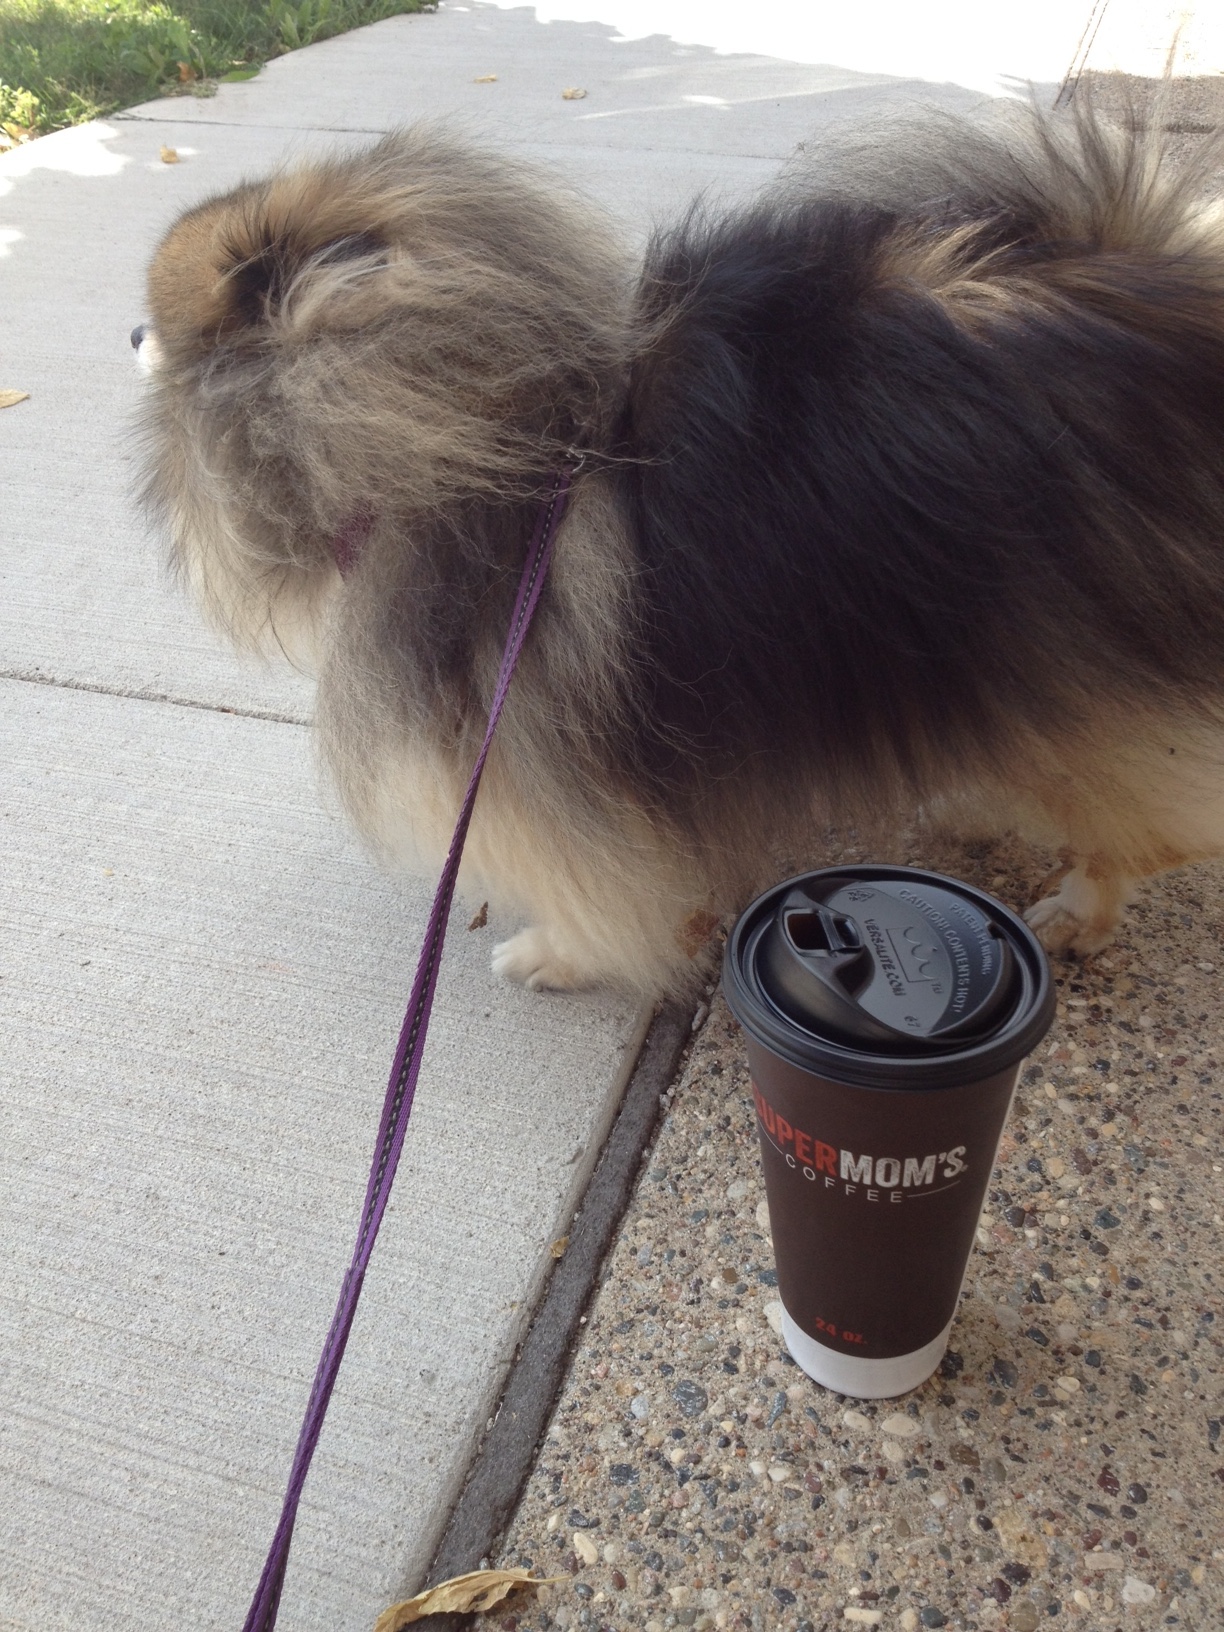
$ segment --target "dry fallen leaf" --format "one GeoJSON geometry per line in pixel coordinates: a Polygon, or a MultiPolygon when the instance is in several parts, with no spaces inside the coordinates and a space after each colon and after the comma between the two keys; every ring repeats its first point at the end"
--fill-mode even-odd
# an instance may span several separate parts
{"type": "Polygon", "coordinates": [[[568,1246],[570,1238],[566,1235],[557,1239],[551,1244],[550,1251],[552,1256],[558,1260],[562,1258],[568,1246]]]}
{"type": "Polygon", "coordinates": [[[0,389],[0,408],[13,406],[29,398],[29,393],[24,391],[9,389],[0,389]]]}
{"type": "Polygon", "coordinates": [[[694,958],[701,952],[720,925],[720,920],[714,913],[699,909],[690,914],[680,927],[678,934],[679,943],[688,957],[694,958]]]}
{"type": "Polygon", "coordinates": [[[570,100],[577,100],[584,99],[588,94],[585,89],[572,87],[563,89],[561,94],[563,99],[570,100]]]}
{"type": "Polygon", "coordinates": [[[488,902],[484,902],[481,906],[479,910],[468,925],[469,931],[474,931],[481,928],[486,927],[488,920],[488,902]]]}
{"type": "Polygon", "coordinates": [[[473,82],[478,84],[493,83],[497,81],[498,76],[495,74],[488,74],[476,77],[473,82]]]}
{"type": "Polygon", "coordinates": [[[569,1577],[537,1579],[528,1570],[516,1568],[505,1570],[480,1570],[452,1578],[386,1610],[376,1621],[374,1632],[396,1632],[430,1615],[445,1613],[483,1613],[504,1602],[509,1596],[522,1594],[569,1577]]]}
{"type": "Polygon", "coordinates": [[[160,156],[163,163],[168,164],[175,164],[180,162],[178,152],[175,148],[163,145],[160,149],[160,156]]]}

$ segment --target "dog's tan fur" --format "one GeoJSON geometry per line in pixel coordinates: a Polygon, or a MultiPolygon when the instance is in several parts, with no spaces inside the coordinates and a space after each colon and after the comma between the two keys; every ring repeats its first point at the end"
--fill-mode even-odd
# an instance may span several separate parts
{"type": "MultiPolygon", "coordinates": [[[[320,742],[344,802],[361,831],[390,860],[431,867],[440,860],[481,734],[520,553],[549,470],[591,449],[558,540],[549,590],[492,751],[463,867],[470,890],[532,917],[532,926],[496,951],[495,967],[532,986],[610,981],[653,996],[691,982],[710,929],[788,866],[814,860],[814,838],[828,825],[888,826],[880,812],[924,808],[931,819],[1021,833],[1070,850],[1070,872],[1030,916],[1051,948],[1089,953],[1109,940],[1134,879],[1224,850],[1224,699],[1157,687],[1145,701],[1088,693],[1037,730],[999,696],[974,742],[950,741],[918,720],[903,741],[880,722],[850,766],[801,755],[785,772],[749,744],[704,763],[684,735],[650,726],[697,790],[671,801],[614,741],[636,743],[651,709],[650,677],[636,663],[642,568],[620,485],[616,425],[642,361],[665,356],[677,320],[634,305],[633,270],[600,217],[526,170],[428,132],[408,132],[356,157],[280,175],[191,211],[162,242],[149,281],[158,355],[149,420],[152,497],[168,521],[178,565],[211,618],[241,645],[281,647],[318,672],[320,742]],[[337,531],[362,512],[372,520],[359,571],[342,584],[331,550],[337,531]]],[[[923,288],[957,326],[984,339],[1067,308],[1097,307],[1162,345],[1194,344],[1194,327],[1116,274],[1116,257],[1191,263],[1194,280],[1214,277],[1224,312],[1224,231],[1189,190],[1161,179],[1148,146],[1119,146],[1089,120],[1070,151],[1040,125],[1020,155],[1058,194],[1055,219],[1095,253],[1072,264],[1019,265],[970,222],[937,233],[900,226],[879,251],[879,287],[923,288]]],[[[1144,563],[1132,519],[1119,513],[1103,528],[1121,573],[1132,572],[1160,618],[1158,571],[1144,563]]],[[[1220,579],[1170,522],[1167,554],[1218,600],[1220,579]]],[[[1091,676],[1091,653],[1071,669],[1091,676]]]]}
{"type": "Polygon", "coordinates": [[[358,504],[407,520],[464,498],[515,498],[539,469],[560,463],[572,441],[597,435],[620,396],[630,348],[628,317],[631,271],[602,218],[536,182],[530,173],[420,131],[361,157],[276,176],[188,213],[165,240],[150,270],[149,299],[158,347],[155,500],[168,510],[178,563],[214,621],[238,643],[259,647],[278,634],[277,618],[288,602],[295,627],[332,575],[331,537],[358,504]],[[247,303],[242,280],[252,271],[275,282],[274,346],[251,341],[248,320],[268,307],[263,283],[247,303]],[[201,349],[213,352],[219,366],[200,370],[201,349]],[[241,393],[244,412],[228,412],[241,393]]]}

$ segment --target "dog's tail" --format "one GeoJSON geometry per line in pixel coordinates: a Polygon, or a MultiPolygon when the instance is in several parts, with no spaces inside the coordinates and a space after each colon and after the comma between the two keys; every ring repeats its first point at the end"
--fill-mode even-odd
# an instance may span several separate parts
{"type": "Polygon", "coordinates": [[[1224,162],[1224,141],[1177,142],[1182,129],[1175,115],[1175,84],[1169,81],[1143,93],[1121,81],[1098,89],[1084,81],[1069,103],[1049,112],[1032,103],[997,101],[970,118],[933,110],[832,137],[795,160],[779,192],[793,200],[818,196],[874,205],[899,218],[923,221],[927,229],[972,228],[976,243],[1070,245],[1099,252],[1124,251],[1166,254],[1199,244],[1204,233],[1219,233],[1222,217],[1210,196],[1224,162]]]}

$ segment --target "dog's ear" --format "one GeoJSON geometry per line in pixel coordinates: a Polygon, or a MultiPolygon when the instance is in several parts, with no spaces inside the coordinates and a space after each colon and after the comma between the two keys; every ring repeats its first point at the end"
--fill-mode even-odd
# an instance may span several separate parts
{"type": "Polygon", "coordinates": [[[259,337],[280,315],[290,293],[310,271],[333,272],[360,261],[375,267],[390,256],[389,242],[360,199],[315,187],[313,197],[301,196],[312,189],[291,178],[242,190],[226,198],[208,202],[183,216],[161,244],[150,271],[149,306],[160,342],[173,353],[182,348],[187,357],[220,342],[259,337]]]}
{"type": "Polygon", "coordinates": [[[236,243],[229,247],[228,268],[223,271],[222,299],[228,308],[221,321],[222,329],[251,328],[277,315],[293,280],[309,270],[321,270],[348,262],[375,262],[386,255],[387,244],[379,235],[368,230],[355,230],[324,243],[314,242],[316,233],[304,239],[299,232],[269,236],[256,246],[236,243]]]}

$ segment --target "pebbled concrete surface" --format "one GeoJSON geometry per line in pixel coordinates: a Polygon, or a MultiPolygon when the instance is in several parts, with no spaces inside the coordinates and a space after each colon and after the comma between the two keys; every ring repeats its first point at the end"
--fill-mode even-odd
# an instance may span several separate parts
{"type": "MultiPolygon", "coordinates": [[[[1224,971],[1224,865],[1189,869],[1145,890],[1116,946],[1083,965],[1061,965],[1056,1026],[1024,1071],[944,1365],[928,1383],[900,1401],[850,1402],[813,1384],[791,1363],[777,1336],[776,1284],[742,1039],[720,999],[697,1037],[600,1286],[526,1493],[497,1562],[572,1577],[498,1623],[504,1632],[605,1629],[831,1632],[838,1627],[922,1628],[1212,1632],[1224,1615],[1224,1128],[1224,1044],[1219,997],[1224,971]]],[[[1015,847],[927,847],[886,857],[957,874],[1020,905],[1038,888],[1052,858],[1015,847]]]]}

